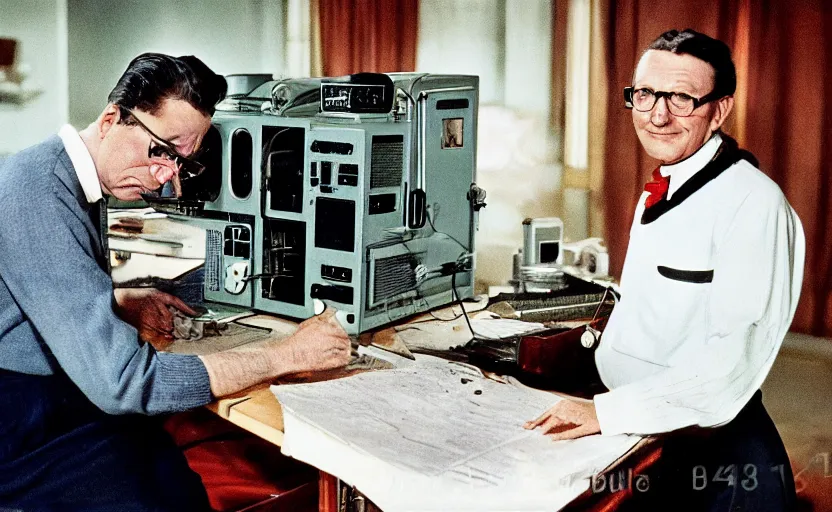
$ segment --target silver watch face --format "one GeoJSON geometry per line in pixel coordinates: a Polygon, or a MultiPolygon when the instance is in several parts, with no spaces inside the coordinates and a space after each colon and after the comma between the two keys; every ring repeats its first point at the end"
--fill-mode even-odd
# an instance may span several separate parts
{"type": "Polygon", "coordinates": [[[580,339],[583,346],[587,348],[592,348],[596,342],[596,338],[594,334],[589,330],[585,330],[582,334],[580,339]]]}

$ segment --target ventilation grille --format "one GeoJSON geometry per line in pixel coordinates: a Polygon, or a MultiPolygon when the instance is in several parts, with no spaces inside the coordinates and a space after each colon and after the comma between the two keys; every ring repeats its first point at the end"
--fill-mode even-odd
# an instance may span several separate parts
{"type": "Polygon", "coordinates": [[[373,289],[373,300],[376,304],[380,302],[415,288],[416,282],[415,272],[411,265],[412,256],[407,254],[399,255],[375,260],[375,265],[373,289]]]}
{"type": "Polygon", "coordinates": [[[205,284],[207,291],[220,291],[220,286],[222,259],[222,233],[217,230],[210,230],[206,230],[205,284]]]}
{"type": "Polygon", "coordinates": [[[386,187],[397,187],[401,185],[403,168],[403,154],[404,144],[402,136],[375,136],[372,143],[371,165],[370,188],[386,187]]]}

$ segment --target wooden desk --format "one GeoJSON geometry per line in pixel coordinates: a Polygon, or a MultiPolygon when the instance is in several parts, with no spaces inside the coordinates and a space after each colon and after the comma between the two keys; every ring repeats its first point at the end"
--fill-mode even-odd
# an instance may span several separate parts
{"type": "MultiPolygon", "coordinates": [[[[206,407],[220,417],[277,446],[283,446],[284,437],[283,410],[267,384],[262,384],[237,394],[223,398],[206,407]]],[[[349,487],[342,486],[336,477],[323,472],[319,472],[318,486],[319,490],[319,510],[326,512],[335,512],[339,510],[339,505],[343,500],[343,492],[351,492],[349,487]]],[[[613,510],[630,496],[625,492],[594,494],[589,490],[574,500],[567,510],[571,512],[582,510],[613,510]]],[[[611,467],[624,464],[625,471],[631,469],[637,474],[654,461],[657,456],[656,446],[648,446],[642,443],[616,461],[611,467]]],[[[239,320],[240,323],[272,328],[274,334],[288,336],[293,332],[297,325],[265,314],[239,320]]],[[[186,345],[192,350],[196,349],[196,345],[186,345]]],[[[443,327],[447,328],[449,323],[442,323],[443,327]]],[[[221,343],[214,348],[220,349],[221,343]]]]}
{"type": "MultiPolygon", "coordinates": [[[[249,389],[242,393],[221,399],[206,407],[221,417],[277,446],[282,446],[284,436],[282,408],[266,384],[249,389]]],[[[636,475],[642,474],[657,461],[661,453],[661,443],[654,438],[646,438],[610,466],[604,473],[631,472],[636,475]]],[[[578,497],[563,510],[569,512],[587,511],[600,512],[609,512],[615,510],[631,497],[633,493],[632,489],[611,493],[594,494],[590,488],[578,497]]],[[[324,512],[338,512],[341,491],[337,477],[321,471],[319,475],[319,511],[324,512]]]]}
{"type": "MultiPolygon", "coordinates": [[[[221,417],[275,445],[282,446],[284,438],[283,412],[279,403],[269,388],[268,384],[262,384],[237,394],[223,398],[206,407],[221,417]]],[[[613,494],[593,494],[590,490],[577,498],[570,507],[569,511],[584,510],[614,510],[620,503],[628,498],[626,491],[613,494]]],[[[319,472],[319,510],[326,512],[336,512],[342,499],[342,489],[337,478],[324,472],[319,472]]],[[[657,456],[656,445],[650,446],[645,442],[638,445],[615,462],[610,468],[623,464],[640,472],[645,465],[649,465],[657,456]]],[[[272,328],[275,334],[287,336],[294,332],[296,324],[266,315],[260,315],[239,320],[240,323],[272,328]]],[[[440,325],[446,329],[450,323],[446,322],[440,325]]]]}
{"type": "MultiPolygon", "coordinates": [[[[282,446],[284,434],[282,408],[267,385],[261,385],[234,396],[221,399],[205,407],[221,417],[277,446],[282,446]]],[[[339,484],[338,478],[319,470],[319,512],[337,512],[339,508],[338,490],[339,484]]]]}
{"type": "Polygon", "coordinates": [[[277,446],[282,446],[284,434],[282,408],[266,384],[251,389],[244,393],[220,399],[206,407],[221,417],[277,446]]]}

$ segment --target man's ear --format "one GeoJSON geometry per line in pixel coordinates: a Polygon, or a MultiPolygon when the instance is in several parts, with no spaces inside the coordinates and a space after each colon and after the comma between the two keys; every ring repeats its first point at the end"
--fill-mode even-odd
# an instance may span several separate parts
{"type": "Polygon", "coordinates": [[[711,132],[715,132],[724,124],[734,105],[734,100],[733,96],[727,96],[720,99],[715,102],[715,109],[710,124],[711,132]]]}
{"type": "Polygon", "coordinates": [[[116,104],[109,103],[96,121],[98,134],[100,139],[103,139],[112,127],[121,120],[120,110],[116,104]]]}

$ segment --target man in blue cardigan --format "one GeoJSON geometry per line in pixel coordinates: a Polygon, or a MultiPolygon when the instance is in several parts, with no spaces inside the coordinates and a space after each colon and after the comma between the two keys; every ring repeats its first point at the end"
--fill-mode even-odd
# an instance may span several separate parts
{"type": "Polygon", "coordinates": [[[209,127],[215,104],[225,96],[226,82],[197,58],[145,53],[132,61],[109,96],[109,103],[95,122],[79,132],[67,125],[56,135],[5,160],[0,168],[0,356],[0,508],[82,510],[208,510],[207,496],[198,476],[189,470],[185,459],[159,425],[146,416],[202,406],[216,398],[287,373],[337,367],[349,362],[350,340],[331,314],[307,320],[289,340],[273,340],[255,349],[204,356],[190,356],[156,352],[138,333],[168,333],[172,327],[167,305],[192,313],[180,300],[158,291],[113,291],[100,232],[98,204],[104,194],[126,201],[200,169],[192,158],[209,127]]]}

